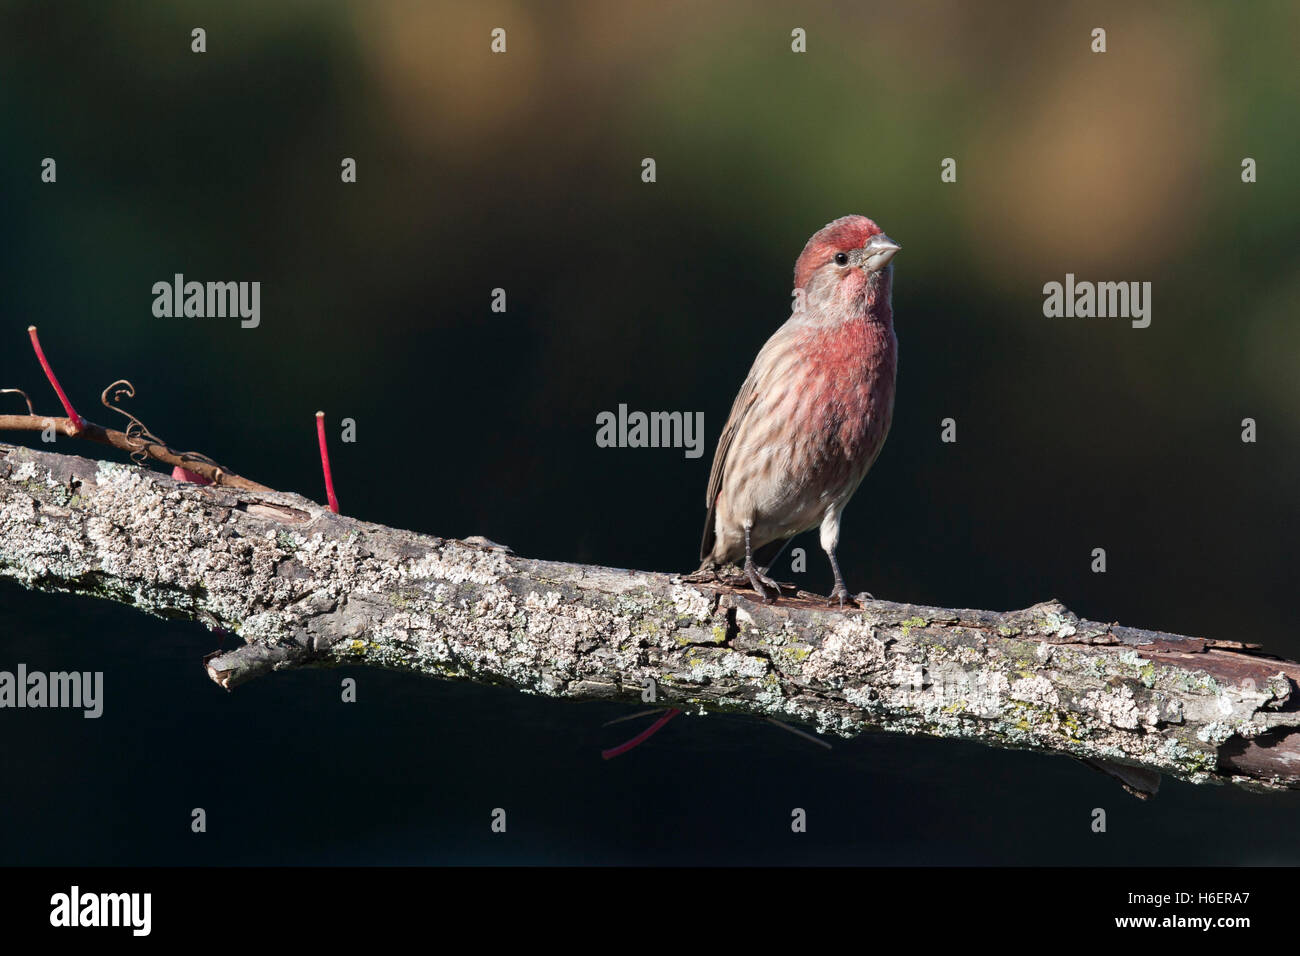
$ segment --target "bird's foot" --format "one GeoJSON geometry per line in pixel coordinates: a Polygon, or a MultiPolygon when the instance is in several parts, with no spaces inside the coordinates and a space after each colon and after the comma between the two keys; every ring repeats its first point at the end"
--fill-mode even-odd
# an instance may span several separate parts
{"type": "Polygon", "coordinates": [[[757,566],[751,562],[744,567],[732,564],[715,567],[702,568],[690,574],[682,575],[681,580],[687,583],[716,584],[738,589],[748,587],[755,591],[767,604],[783,594],[794,594],[798,592],[797,585],[791,582],[780,582],[760,572],[757,566]]]}
{"type": "Polygon", "coordinates": [[[839,607],[842,608],[847,604],[854,605],[857,603],[852,595],[850,595],[846,587],[841,584],[836,586],[832,591],[827,601],[828,606],[838,603],[839,607]]]}
{"type": "Polygon", "coordinates": [[[751,560],[746,560],[744,571],[752,588],[760,597],[764,603],[773,603],[781,592],[781,584],[761,573],[751,560]]]}

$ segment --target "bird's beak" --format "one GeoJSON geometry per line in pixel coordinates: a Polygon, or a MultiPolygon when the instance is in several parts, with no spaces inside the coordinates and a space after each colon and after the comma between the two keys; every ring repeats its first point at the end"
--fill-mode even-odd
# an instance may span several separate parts
{"type": "Polygon", "coordinates": [[[872,237],[863,248],[865,255],[863,262],[863,267],[867,273],[877,272],[883,269],[901,249],[900,245],[886,235],[882,233],[872,237]]]}

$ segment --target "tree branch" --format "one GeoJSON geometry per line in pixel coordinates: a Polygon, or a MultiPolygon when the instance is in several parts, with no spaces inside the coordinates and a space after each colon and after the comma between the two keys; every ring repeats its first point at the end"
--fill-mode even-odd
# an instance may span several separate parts
{"type": "MultiPolygon", "coordinates": [[[[85,421],[79,427],[69,417],[7,414],[0,416],[0,431],[17,431],[44,432],[51,427],[56,435],[92,441],[115,448],[133,455],[142,455],[165,464],[184,468],[217,484],[254,491],[271,491],[267,487],[226,470],[212,462],[192,454],[178,453],[163,443],[141,436],[135,436],[85,421]]],[[[1,391],[18,391],[11,388],[1,391]]]]}
{"type": "Polygon", "coordinates": [[[260,491],[271,489],[230,472],[205,456],[194,452],[176,452],[150,431],[138,417],[120,406],[120,401],[136,397],[134,387],[128,380],[118,379],[102,391],[101,402],[103,406],[126,417],[130,423],[125,432],[105,428],[88,421],[74,409],[42,347],[36,326],[30,325],[27,330],[34,353],[48,381],[65,409],[66,417],[45,417],[36,415],[30,397],[20,388],[0,388],[0,394],[21,394],[28,411],[28,415],[0,415],[0,430],[52,432],[59,435],[90,440],[127,452],[140,465],[148,458],[170,465],[181,472],[176,477],[201,483],[200,478],[215,484],[260,491]]]}
{"type": "Polygon", "coordinates": [[[1055,601],[1005,613],[866,601],[845,611],[802,593],[765,606],[745,590],[684,581],[680,576],[526,559],[483,539],[448,540],[358,521],[291,494],[180,482],[140,468],[0,444],[0,574],[33,589],[93,595],[240,634],[246,645],[205,661],[211,679],[228,689],[271,671],[304,666],[364,664],[513,687],[530,694],[639,703],[651,681],[661,703],[700,713],[717,710],[780,718],[844,736],[879,730],[973,739],[992,746],[1067,754],[1106,770],[1137,792],[1152,792],[1159,773],[1196,783],[1229,782],[1257,788],[1300,788],[1300,664],[1259,654],[1249,646],[1081,620],[1055,601]]]}

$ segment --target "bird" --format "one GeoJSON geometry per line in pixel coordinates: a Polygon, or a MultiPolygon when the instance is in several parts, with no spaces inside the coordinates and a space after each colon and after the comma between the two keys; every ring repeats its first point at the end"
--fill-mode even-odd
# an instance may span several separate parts
{"type": "Polygon", "coordinates": [[[780,595],[780,585],[766,574],[792,536],[820,527],[820,544],[828,557],[835,581],[827,604],[851,600],[836,558],[843,511],[882,449],[892,422],[899,354],[892,309],[893,258],[902,248],[868,217],[851,214],[828,223],[809,239],[795,263],[793,312],[761,348],[737,395],[718,442],[706,492],[707,515],[701,546],[699,576],[741,563],[751,588],[768,604],[780,595]]]}

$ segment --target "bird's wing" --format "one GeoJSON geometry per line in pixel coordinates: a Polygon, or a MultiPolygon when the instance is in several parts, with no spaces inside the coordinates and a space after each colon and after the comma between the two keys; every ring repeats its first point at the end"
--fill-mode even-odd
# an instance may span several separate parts
{"type": "Polygon", "coordinates": [[[758,393],[756,378],[752,370],[741,388],[733,404],[730,414],[721,434],[712,467],[706,494],[706,507],[713,508],[720,490],[725,472],[729,449],[746,415],[754,403],[758,393]]]}
{"type": "Polygon", "coordinates": [[[701,545],[701,561],[706,560],[713,550],[715,539],[715,513],[716,503],[725,473],[729,449],[742,421],[758,395],[754,373],[751,371],[735,400],[728,420],[720,437],[714,460],[706,493],[707,514],[701,545]]]}
{"type": "Polygon", "coordinates": [[[719,440],[706,493],[707,516],[701,546],[701,560],[705,560],[712,551],[715,540],[715,513],[716,503],[726,472],[730,449],[748,414],[766,383],[761,381],[759,371],[765,365],[760,361],[764,353],[775,346],[788,326],[783,326],[765,344],[740,389],[719,440]]]}

